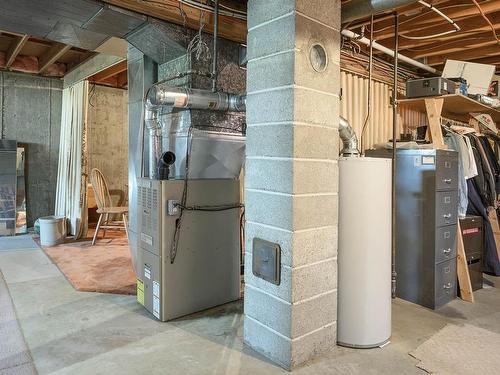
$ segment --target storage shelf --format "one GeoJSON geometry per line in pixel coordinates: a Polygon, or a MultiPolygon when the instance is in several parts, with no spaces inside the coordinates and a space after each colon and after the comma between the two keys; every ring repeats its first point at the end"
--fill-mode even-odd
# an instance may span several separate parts
{"type": "Polygon", "coordinates": [[[457,94],[450,94],[441,96],[406,99],[402,99],[397,102],[399,106],[426,113],[425,103],[425,99],[443,99],[443,103],[442,116],[452,119],[468,122],[470,117],[469,113],[484,113],[489,114],[496,123],[500,122],[500,111],[463,95],[457,94]]]}

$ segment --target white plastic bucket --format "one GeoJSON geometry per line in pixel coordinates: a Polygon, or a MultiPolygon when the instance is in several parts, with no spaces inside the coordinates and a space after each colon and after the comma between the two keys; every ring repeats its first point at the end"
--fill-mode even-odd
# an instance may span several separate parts
{"type": "Polygon", "coordinates": [[[42,246],[54,246],[58,244],[63,243],[66,236],[66,222],[65,217],[51,216],[39,218],[40,228],[40,241],[42,246]]]}

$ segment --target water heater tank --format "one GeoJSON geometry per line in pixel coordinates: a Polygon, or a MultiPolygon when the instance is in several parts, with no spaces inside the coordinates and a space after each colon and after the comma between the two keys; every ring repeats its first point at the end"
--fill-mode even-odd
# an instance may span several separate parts
{"type": "Polygon", "coordinates": [[[339,189],[338,305],[338,323],[337,341],[339,345],[360,348],[376,347],[385,344],[391,336],[391,160],[378,158],[340,158],[339,163],[340,184],[339,189]]]}

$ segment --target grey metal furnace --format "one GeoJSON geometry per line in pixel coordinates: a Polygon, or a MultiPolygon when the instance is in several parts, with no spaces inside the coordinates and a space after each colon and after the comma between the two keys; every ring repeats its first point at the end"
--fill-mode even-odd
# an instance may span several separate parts
{"type": "Polygon", "coordinates": [[[165,321],[240,299],[240,186],[238,180],[222,179],[160,180],[140,178],[136,181],[138,185],[138,269],[137,298],[140,303],[159,320],[165,321]],[[190,190],[181,216],[180,204],[185,188],[190,190]]]}

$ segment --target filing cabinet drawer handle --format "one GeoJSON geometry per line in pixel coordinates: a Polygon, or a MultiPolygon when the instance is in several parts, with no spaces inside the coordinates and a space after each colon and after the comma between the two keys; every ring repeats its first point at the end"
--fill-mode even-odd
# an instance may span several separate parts
{"type": "Polygon", "coordinates": [[[445,288],[446,293],[449,293],[452,287],[452,285],[449,281],[447,284],[443,285],[444,290],[445,288]]]}
{"type": "Polygon", "coordinates": [[[446,255],[451,253],[451,248],[447,248],[449,249],[443,249],[443,253],[446,254],[446,255]]]}
{"type": "Polygon", "coordinates": [[[448,178],[443,180],[446,184],[451,184],[452,180],[453,179],[448,178]]]}
{"type": "Polygon", "coordinates": [[[449,214],[445,214],[442,216],[446,219],[450,219],[452,215],[451,214],[450,212],[449,214]]]}

